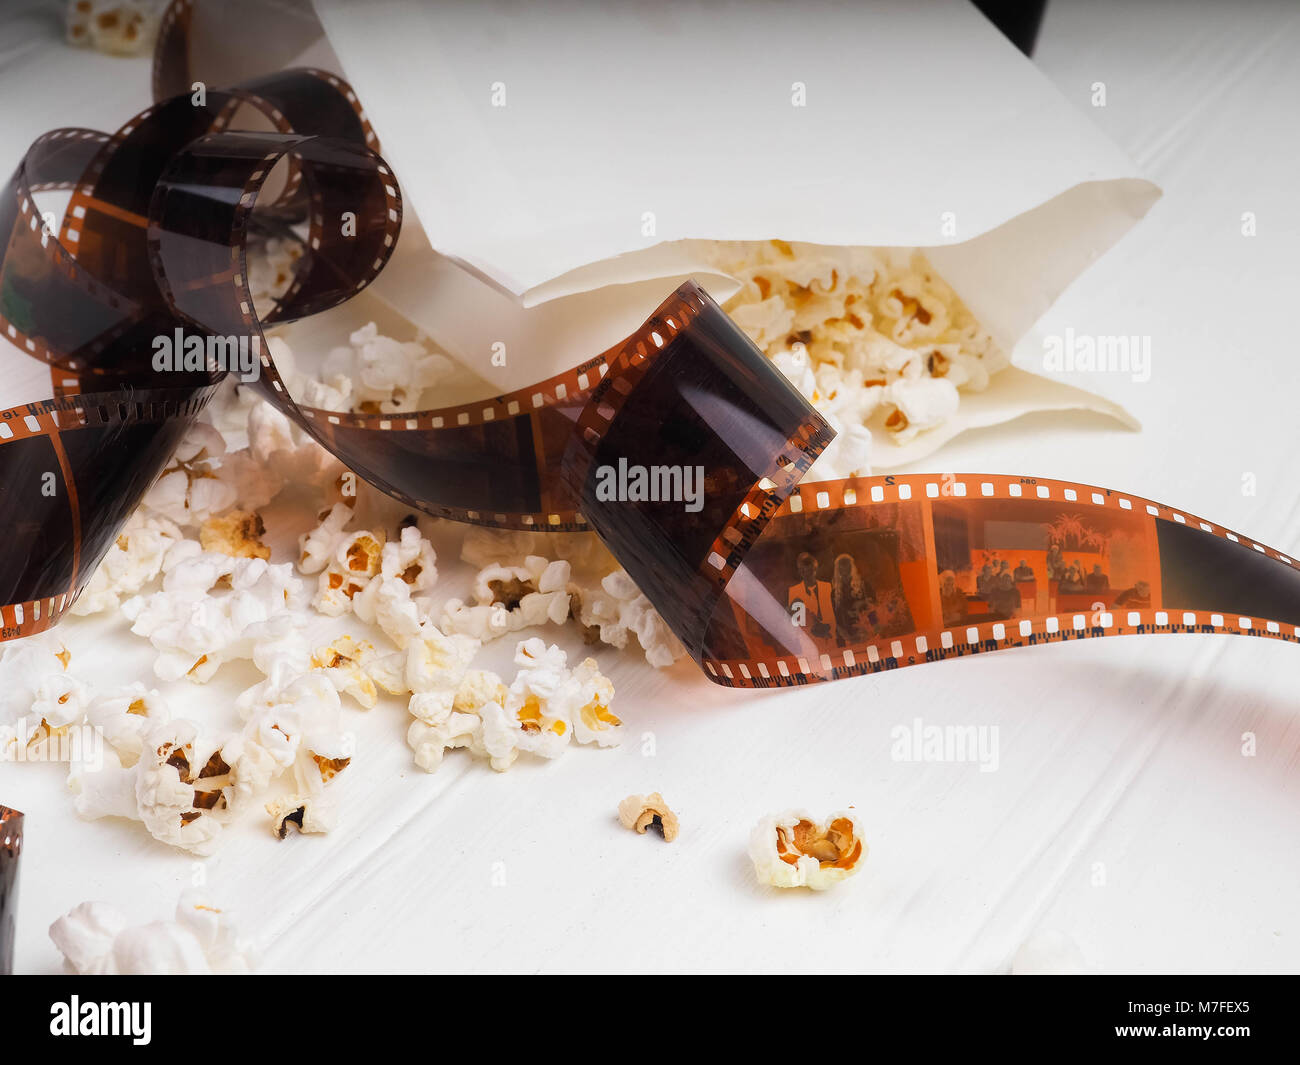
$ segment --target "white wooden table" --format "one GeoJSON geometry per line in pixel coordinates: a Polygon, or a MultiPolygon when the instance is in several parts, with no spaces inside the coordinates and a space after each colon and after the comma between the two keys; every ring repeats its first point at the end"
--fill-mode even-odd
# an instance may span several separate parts
{"type": "MultiPolygon", "coordinates": [[[[612,650],[600,653],[634,737],[616,752],[574,748],[557,762],[522,765],[502,776],[455,754],[431,777],[412,766],[400,705],[349,714],[358,739],[355,765],[344,775],[345,819],[335,835],[274,841],[260,824],[235,829],[218,855],[202,863],[160,846],[136,824],[78,821],[58,767],[0,764],[0,800],[28,812],[16,966],[19,972],[54,972],[60,960],[45,931],[54,918],[88,897],[114,901],[140,922],[168,915],[181,888],[204,876],[215,902],[237,912],[267,971],[1006,971],[1015,949],[1037,928],[1061,929],[1099,971],[1300,970],[1300,733],[1298,649],[1276,641],[1186,636],[1097,640],[984,656],[797,691],[739,694],[708,685],[688,662],[662,674],[612,650]],[[852,803],[863,815],[872,853],[859,878],[823,895],[760,889],[744,855],[749,828],[762,814],[798,805],[824,813],[852,803]],[[891,729],[923,722],[997,727],[999,768],[893,761],[891,729]],[[672,846],[618,828],[613,808],[627,792],[660,790],[681,815],[682,833],[672,846]],[[1257,754],[1241,755],[1245,732],[1256,735],[1257,754]]],[[[1091,416],[1040,415],[954,440],[926,469],[1040,474],[1116,487],[1176,504],[1296,555],[1300,550],[1296,342],[1300,70],[1300,10],[1261,3],[1201,8],[1053,0],[1036,59],[1062,92],[1101,125],[1166,191],[1147,219],[1078,281],[1042,324],[1044,331],[1150,335],[1154,363],[1150,382],[1123,384],[1120,397],[1145,425],[1135,434],[1091,416]],[[1093,83],[1106,83],[1106,107],[1092,107],[1093,83]],[[1257,216],[1257,236],[1241,235],[1246,211],[1257,216]]],[[[35,135],[58,124],[109,128],[146,103],[147,66],[57,49],[37,16],[0,24],[0,137],[6,169],[35,135]],[[41,93],[50,77],[78,70],[77,91],[41,93]]],[[[123,682],[150,677],[151,648],[127,634],[124,620],[71,620],[63,626],[77,667],[123,682]]],[[[231,695],[257,678],[250,665],[204,688],[170,687],[181,713],[225,715],[231,695]]],[[[287,543],[284,516],[269,515],[273,538],[287,543]]],[[[448,588],[465,575],[447,556],[448,588]]]]}

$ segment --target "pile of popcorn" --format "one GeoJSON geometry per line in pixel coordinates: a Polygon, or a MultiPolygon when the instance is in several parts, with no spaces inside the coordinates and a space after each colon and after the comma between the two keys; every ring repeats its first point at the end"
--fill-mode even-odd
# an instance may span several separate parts
{"type": "MultiPolygon", "coordinates": [[[[6,689],[0,696],[0,756],[20,760],[60,760],[41,756],[87,728],[103,737],[102,766],[72,759],[68,782],[76,812],[89,819],[116,817],[137,821],[156,839],[195,854],[211,854],[227,826],[247,812],[263,818],[274,835],[329,831],[339,816],[335,782],[354,762],[347,713],[374,708],[388,695],[406,702],[405,736],[417,766],[434,772],[447,751],[462,748],[502,772],[522,757],[556,758],[573,742],[607,747],[621,741],[624,723],[612,712],[613,686],[591,657],[571,665],[565,651],[532,634],[542,627],[575,626],[588,642],[639,651],[653,666],[670,666],[684,650],[652,607],[593,534],[510,532],[463,526],[461,557],[477,570],[468,598],[439,594],[438,558],[429,537],[437,521],[413,514],[358,480],[282,414],[232,383],[202,421],[193,426],[72,607],[75,616],[119,612],[154,650],[153,670],[159,681],[204,685],[234,662],[250,663],[262,678],[234,698],[234,724],[180,715],[158,689],[133,677],[118,685],[80,671],[66,640],[75,645],[76,621],[0,649],[6,689]],[[259,510],[294,492],[318,509],[315,524],[301,529],[295,558],[274,558],[259,510]],[[474,667],[480,647],[507,635],[516,639],[513,677],[474,667]],[[308,637],[320,616],[346,619],[352,631],[326,642],[308,637]]],[[[325,367],[345,366],[334,385],[298,372],[284,340],[272,339],[276,362],[295,388],[329,387],[351,404],[404,404],[422,391],[437,353],[378,335],[372,323],[330,354],[325,367]]]]}
{"type": "Polygon", "coordinates": [[[716,267],[741,280],[742,287],[723,308],[839,433],[809,473],[810,479],[823,480],[870,473],[872,430],[901,445],[942,424],[957,412],[961,391],[983,391],[994,373],[1010,361],[920,251],[829,247],[772,240],[767,242],[699,242],[701,253],[716,267]]]}

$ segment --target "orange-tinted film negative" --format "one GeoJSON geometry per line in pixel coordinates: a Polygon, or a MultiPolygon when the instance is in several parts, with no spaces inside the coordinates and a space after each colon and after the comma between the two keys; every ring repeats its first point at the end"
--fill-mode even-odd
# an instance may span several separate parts
{"type": "Polygon", "coordinates": [[[10,549],[0,567],[0,638],[9,639],[44,629],[66,609],[224,375],[213,351],[257,352],[256,390],[364,478],[426,513],[502,528],[597,532],[712,681],[740,688],[802,684],[1005,647],[1112,634],[1199,631],[1300,638],[1300,572],[1282,554],[1194,516],[1108,489],[1008,475],[905,476],[804,483],[804,475],[834,435],[823,420],[700,287],[684,284],[627,341],[535,386],[453,407],[396,414],[334,412],[297,403],[276,367],[262,329],[335,307],[376,279],[400,237],[402,196],[355,95],[339,77],[320,70],[288,70],[221,87],[195,66],[194,7],[181,1],[165,17],[154,68],[157,103],[111,135],[62,129],[37,141],[6,188],[0,207],[0,329],[11,342],[9,364],[50,368],[39,398],[0,413],[0,517],[10,549]],[[248,285],[247,245],[257,217],[302,235],[302,266],[273,309],[259,319],[248,285]],[[204,358],[161,370],[151,358],[160,336],[204,358]],[[51,224],[36,200],[54,188],[72,193],[61,224],[51,224]]]}

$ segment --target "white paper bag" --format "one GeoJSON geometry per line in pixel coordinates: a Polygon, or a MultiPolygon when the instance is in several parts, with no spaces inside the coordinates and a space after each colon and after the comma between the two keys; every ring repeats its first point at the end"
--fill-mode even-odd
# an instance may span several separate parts
{"type": "Polygon", "coordinates": [[[878,440],[875,465],[885,468],[920,458],[966,427],[996,424],[1030,410],[1088,408],[1137,424],[1116,403],[1041,376],[1042,347],[1019,342],[1071,281],[1145,213],[1160,192],[965,0],[844,4],[662,0],[654,4],[482,2],[425,4],[417,0],[313,0],[341,66],[367,109],[410,208],[398,251],[374,290],[497,389],[520,387],[594,355],[624,337],[682,279],[693,275],[722,303],[736,291],[736,281],[692,255],[690,240],[783,240],[842,246],[919,247],[1016,364],[996,375],[987,392],[964,394],[956,417],[902,446],[878,440]]]}

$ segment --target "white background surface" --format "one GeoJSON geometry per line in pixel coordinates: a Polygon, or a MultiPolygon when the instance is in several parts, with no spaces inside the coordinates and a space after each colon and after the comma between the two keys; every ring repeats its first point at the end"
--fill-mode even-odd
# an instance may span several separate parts
{"type": "MultiPolygon", "coordinates": [[[[274,841],[259,825],[237,829],[217,856],[199,864],[154,842],[136,824],[77,821],[57,767],[0,765],[0,800],[28,812],[16,969],[54,972],[60,960],[44,929],[84,898],[113,900],[139,921],[163,917],[200,868],[215,902],[237,913],[268,971],[502,970],[1005,971],[1016,948],[1037,928],[1065,931],[1097,971],[1300,970],[1298,649],[1278,641],[1186,636],[1097,640],[990,655],[800,690],[747,695],[710,686],[688,662],[661,674],[611,650],[600,653],[634,737],[618,751],[572,748],[562,759],[498,774],[454,753],[432,777],[412,766],[400,707],[351,713],[359,752],[343,778],[346,818],[335,835],[274,841]],[[744,855],[749,828],[762,814],[797,805],[825,813],[852,803],[862,815],[872,851],[862,875],[824,895],[759,888],[744,855]],[[890,730],[919,716],[927,723],[997,726],[1000,769],[892,761],[890,730]],[[627,792],[661,790],[683,819],[673,845],[619,829],[613,808],[627,792]],[[1244,731],[1257,734],[1257,756],[1240,755],[1244,731]],[[653,757],[635,739],[653,733],[653,757]]],[[[1147,384],[1109,382],[1145,426],[1134,434],[1094,416],[1038,415],[957,439],[926,464],[926,469],[1039,474],[1101,484],[1168,501],[1294,555],[1300,550],[1296,481],[1295,243],[1300,236],[1294,111],[1300,100],[1300,11],[1282,6],[1053,3],[1036,56],[1048,76],[1166,190],[1145,221],[1074,286],[1040,326],[1044,332],[1151,335],[1154,373],[1147,384]],[[1257,212],[1258,236],[1241,236],[1242,212],[1257,212]],[[1106,82],[1107,107],[1089,105],[1096,81],[1106,82]],[[1242,495],[1243,473],[1256,475],[1257,495],[1242,495]]],[[[67,63],[82,76],[76,93],[40,95],[53,61],[5,31],[0,75],[6,153],[55,124],[108,127],[146,99],[114,61],[79,54],[67,63]]],[[[118,620],[64,623],[75,666],[107,682],[149,678],[150,649],[118,620]]],[[[256,678],[250,668],[193,701],[175,704],[181,712],[224,714],[223,699],[256,678]]],[[[289,528],[271,513],[272,534],[289,528]]]]}

